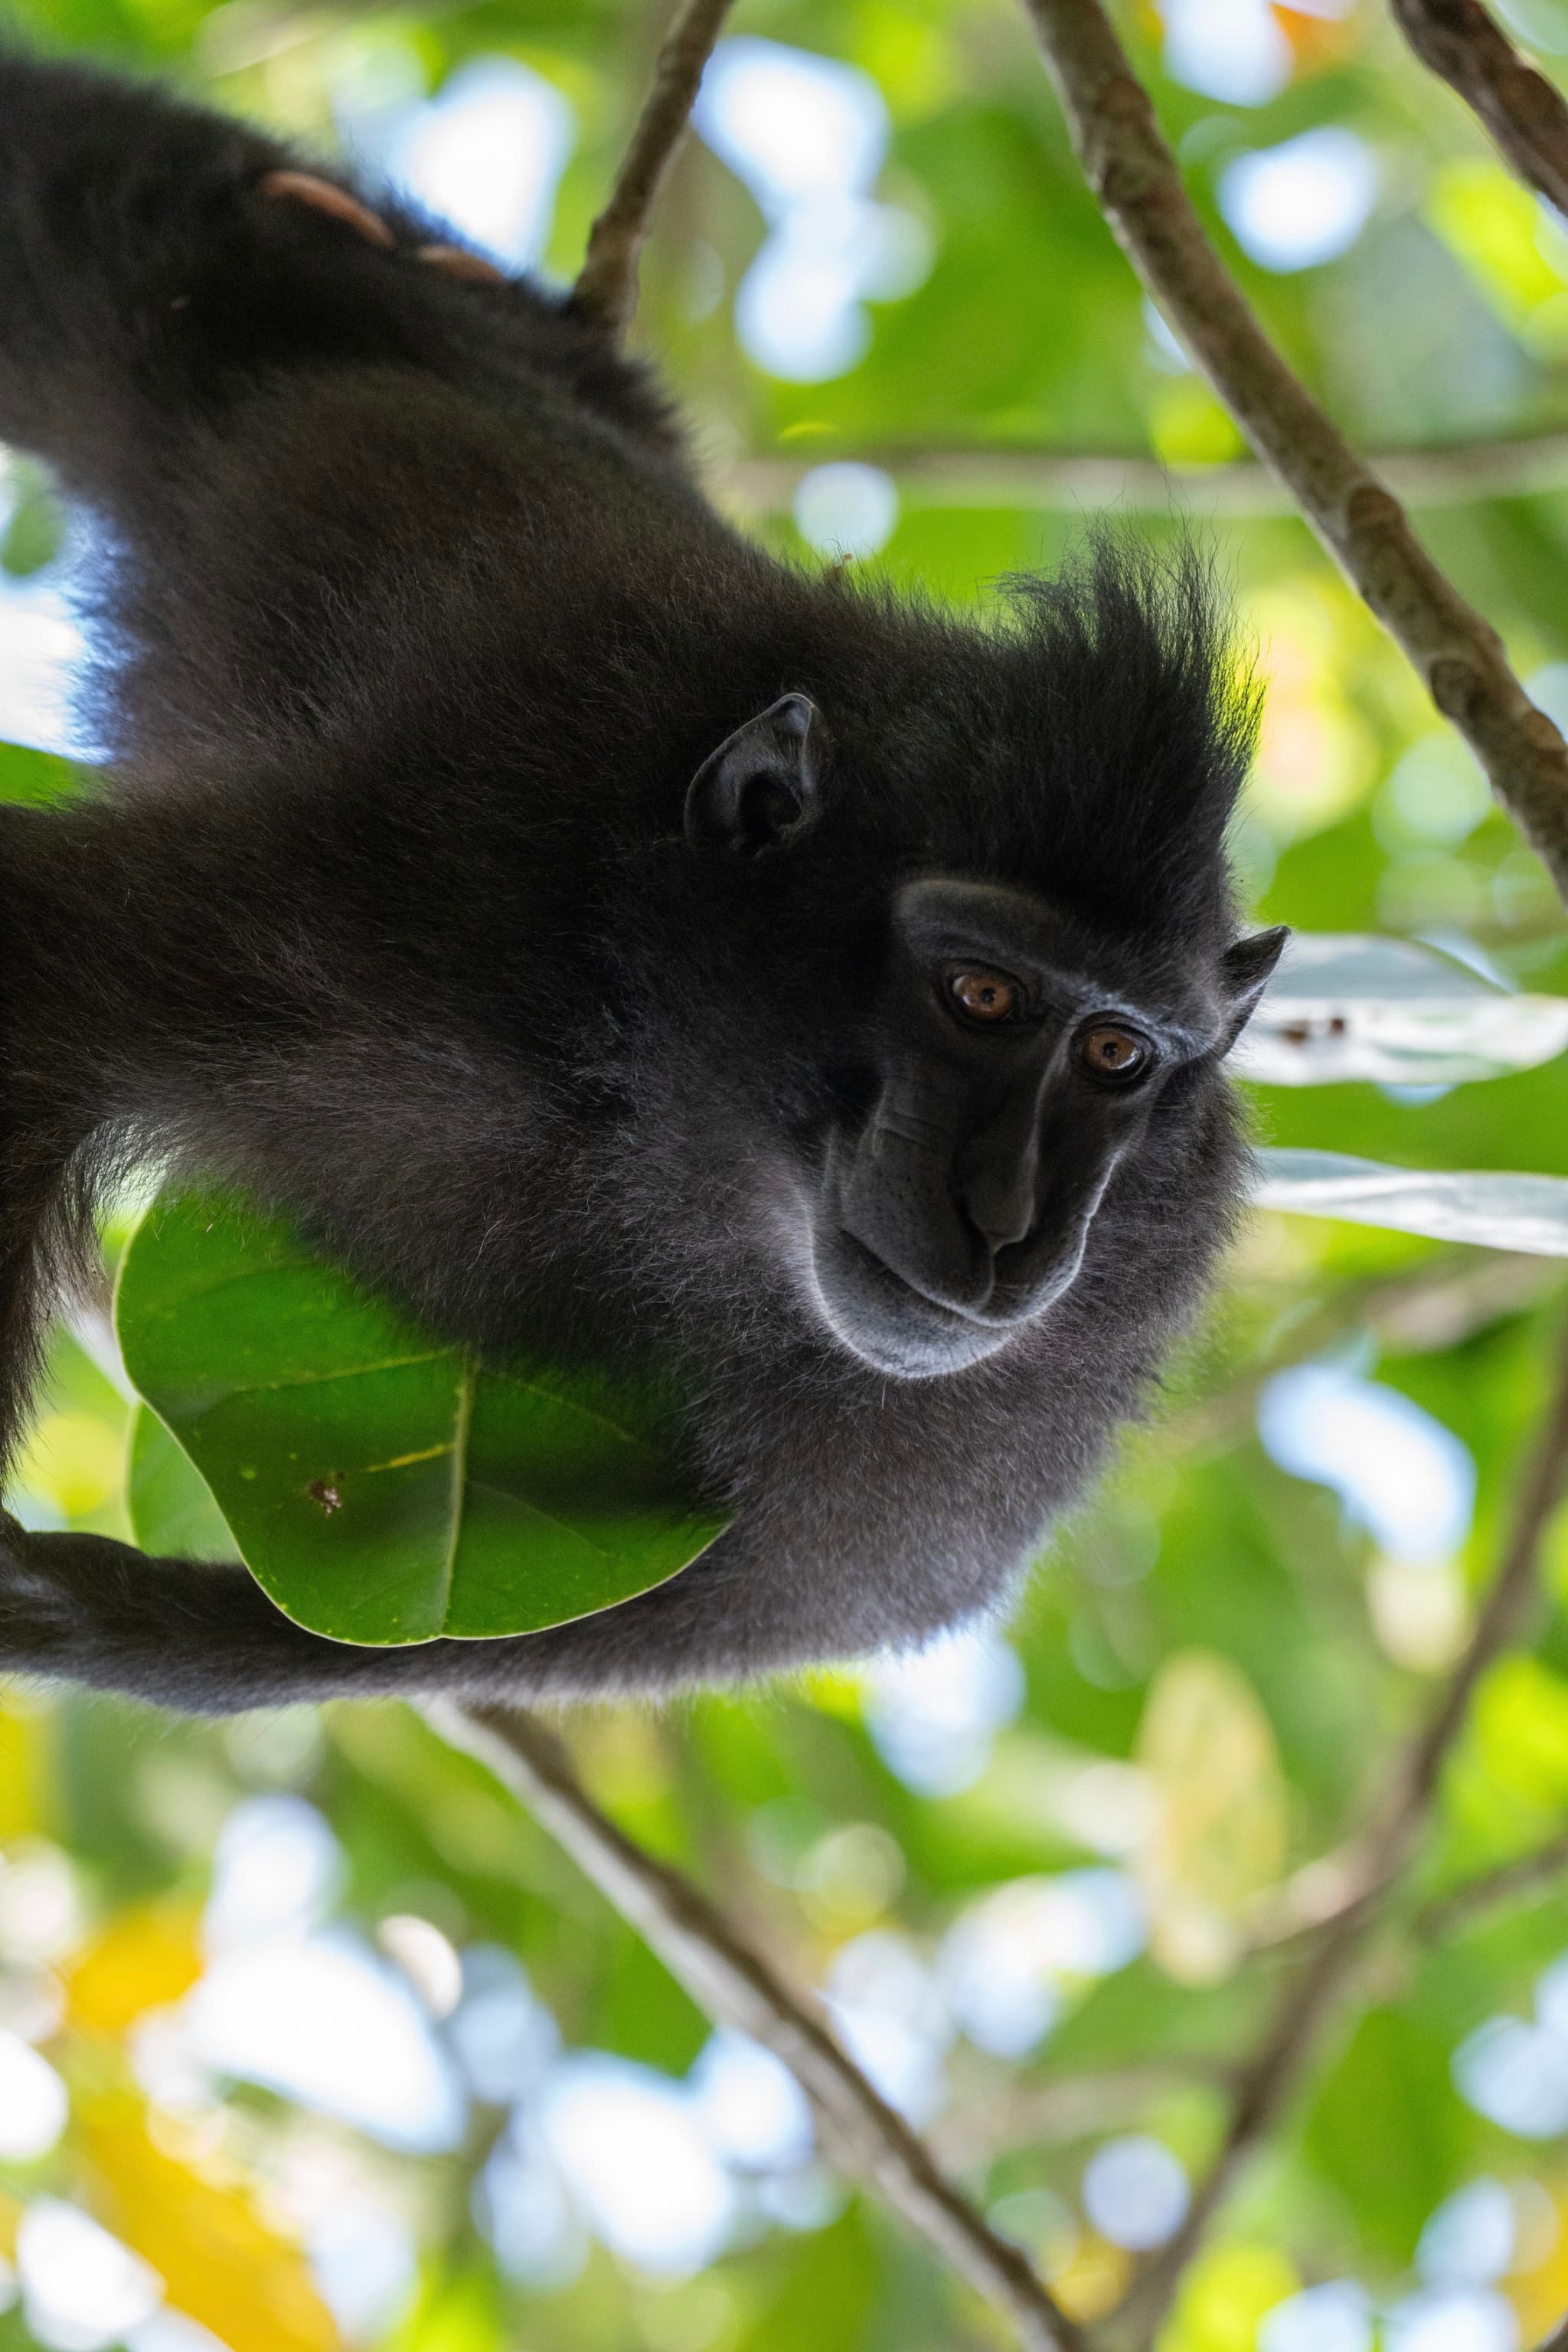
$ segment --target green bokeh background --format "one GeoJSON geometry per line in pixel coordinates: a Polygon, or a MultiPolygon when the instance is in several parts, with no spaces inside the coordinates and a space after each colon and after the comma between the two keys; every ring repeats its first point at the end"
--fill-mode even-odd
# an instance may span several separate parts
{"type": "MultiPolygon", "coordinates": [[[[927,1959],[955,1918],[1016,1882],[1100,1864],[1131,1870],[1154,1908],[1152,1949],[1122,1969],[1063,1982],[1057,2030],[1016,2063],[955,2042],[936,2136],[976,2200],[1031,2240],[1071,2306],[1091,2317],[1116,2298],[1130,2263],[1084,2216],[1083,2170],[1106,2137],[1149,2132],[1199,2175],[1223,2126],[1226,2078],[1265,2019],[1284,1960],[1247,1940],[1296,1873],[1344,1849],[1423,1711],[1503,1541],[1524,1443],[1550,1392],[1564,1299],[1559,1270],[1347,1227],[1265,1217],[1238,1240],[1212,1316],[1091,1508],[1050,1548],[1011,1629],[1027,1694],[972,1786],[944,1798],[911,1791],[869,1737],[866,1677],[826,1674],[773,1694],[584,1716],[570,1734],[591,1787],[628,1831],[706,1879],[804,1979],[821,1984],[853,1937],[885,1931],[927,1959]],[[1474,1528],[1459,1557],[1435,1566],[1426,1619],[1331,1496],[1274,1467],[1254,1431],[1258,1386],[1275,1369],[1322,1356],[1397,1388],[1463,1440],[1479,1472],[1474,1528]],[[1155,1731],[1172,1693],[1192,1696],[1206,1730],[1177,1754],[1155,1731]]],[[[734,28],[852,62],[877,81],[893,122],[879,192],[928,224],[935,262],[917,291],[873,308],[869,353],[840,379],[803,386],[765,377],[736,341],[732,299],[765,227],[752,201],[698,142],[682,153],[648,253],[638,331],[686,402],[717,488],[771,544],[808,554],[747,466],[877,453],[901,486],[900,521],[876,568],[966,604],[1013,567],[1058,562],[1100,503],[1100,474],[1016,506],[964,506],[941,477],[942,453],[982,449],[1163,460],[1175,470],[1158,509],[1116,508],[1158,540],[1186,525],[1214,548],[1269,688],[1268,722],[1237,853],[1259,919],[1468,940],[1521,986],[1568,990],[1568,933],[1542,871],[1500,814],[1435,826],[1432,797],[1465,800],[1468,768],[1404,665],[1293,519],[1222,499],[1203,470],[1242,454],[1224,412],[1152,336],[1140,295],[1083,186],[1020,13],[998,0],[742,0],[734,28]]],[[[290,1789],[321,1810],[347,1856],[340,1915],[359,1934],[414,1914],[458,1948],[494,1940],[521,1954],[567,2041],[681,2075],[707,2038],[693,2007],[512,1803],[405,1709],[338,1706],[268,1727],[182,1725],[113,1701],[15,1691],[0,1717],[0,1849],[17,1872],[64,1871],[76,1907],[40,1956],[11,1923],[0,1872],[0,1993],[46,1979],[67,1994],[44,2049],[73,2089],[72,2124],[49,2154],[0,2168],[0,2248],[40,2199],[72,2200],[161,2261],[145,2211],[171,2196],[158,2137],[114,2139],[102,2119],[132,2083],[138,2018],[178,1996],[221,1822],[247,1795],[290,1789]],[[107,1937],[122,1989],[108,2000],[88,1963],[107,1937]]],[[[1294,69],[1267,104],[1227,105],[1168,78],[1157,11],[1129,8],[1122,23],[1207,223],[1290,359],[1365,446],[1495,446],[1568,430],[1568,250],[1449,94],[1418,70],[1373,0],[1340,11],[1273,11],[1294,69]],[[1225,163],[1322,125],[1352,129],[1376,154],[1380,189],[1361,236],[1324,267],[1271,274],[1240,252],[1216,205],[1225,163]]],[[[1416,2242],[1441,2201],[1484,2176],[1505,2185],[1521,2219],[1500,2294],[1528,2340],[1568,2306],[1568,2147],[1488,2124],[1455,2089],[1453,2052],[1489,2018],[1529,2015],[1535,1978],[1568,1947],[1564,1878],[1433,1934],[1419,1908],[1435,1893],[1546,1843],[1568,1822],[1568,1525],[1553,1529],[1538,1619],[1484,1682],[1410,1886],[1303,2093],[1214,2232],[1163,2336],[1163,2352],[1251,2352],[1261,2315],[1305,2284],[1352,2277],[1384,2304],[1416,2291],[1416,2242]]],[[[547,2289],[505,2275],[469,2202],[501,2117],[481,2108],[454,2155],[401,2158],[265,2091],[220,2084],[179,2147],[264,2217],[264,2252],[191,2266],[170,2294],[235,2352],[256,2343],[256,2277],[291,2278],[300,2211],[279,2186],[301,2147],[373,2184],[416,2250],[416,2282],[371,2339],[402,2352],[945,2352],[1001,2342],[996,2322],[871,2202],[836,2188],[811,2227],[763,2226],[696,2277],[659,2281],[596,2244],[579,2276],[547,2289]]],[[[31,0],[14,13],[28,38],[170,75],[180,85],[330,149],[334,83],[389,54],[433,91],[468,58],[517,57],[568,96],[580,134],[560,189],[547,264],[570,275],[628,123],[659,27],[650,16],[567,0],[291,9],[279,0],[31,0]]],[[[1568,1172],[1568,1060],[1417,1102],[1362,1086],[1255,1093],[1260,1136],[1399,1162],[1568,1172]]],[[[1426,541],[1559,709],[1568,654],[1568,462],[1560,487],[1421,506],[1426,541]]],[[[58,1337],[45,1413],[13,1496],[39,1518],[123,1535],[127,1404],[91,1320],[58,1337]]],[[[46,482],[18,468],[0,560],[16,580],[48,577],[59,528],[46,482]]],[[[33,803],[73,789],[65,762],[0,747],[0,792],[33,803]]],[[[1531,30],[1554,75],[1568,58],[1568,6],[1531,0],[1531,30]]],[[[334,2342],[317,2318],[269,2344],[334,2342]]]]}

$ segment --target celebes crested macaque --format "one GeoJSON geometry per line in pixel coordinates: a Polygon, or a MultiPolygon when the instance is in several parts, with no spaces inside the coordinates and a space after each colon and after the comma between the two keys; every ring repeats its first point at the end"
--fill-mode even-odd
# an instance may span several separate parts
{"type": "Polygon", "coordinates": [[[138,1160],[242,1189],[440,1330],[500,1356],[520,1344],[663,1369],[678,1386],[693,1488],[733,1510],[730,1531],[669,1584],[601,1614],[529,1638],[358,1650],[300,1632],[239,1568],[147,1559],[88,1536],[0,1534],[0,1664],[205,1709],[381,1690],[505,1697],[673,1689],[914,1639],[993,1605],[1090,1474],[1194,1307],[1237,1203],[1246,1159],[1222,1063],[1271,971],[1282,934],[1240,937],[1222,837],[1249,754],[1253,716],[1196,563],[1163,567],[1106,541],[1066,580],[1020,580],[989,627],[773,558],[736,532],[702,496],[669,406],[599,321],[533,281],[501,276],[443,227],[302,162],[256,131],[85,70],[12,56],[0,64],[0,438],[46,459],[96,526],[94,730],[113,755],[97,788],[54,810],[0,810],[0,1307],[7,1435],[16,1443],[49,1310],[82,1257],[97,1198],[138,1160]]]}

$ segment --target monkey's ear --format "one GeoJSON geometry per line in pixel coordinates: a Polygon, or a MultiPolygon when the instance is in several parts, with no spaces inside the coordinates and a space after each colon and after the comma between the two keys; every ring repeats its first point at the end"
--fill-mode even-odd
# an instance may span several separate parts
{"type": "Polygon", "coordinates": [[[1289,934],[1287,927],[1276,927],[1237,941],[1220,960],[1220,985],[1229,1011],[1220,1051],[1227,1052],[1242,1033],[1273,974],[1289,934]]]}
{"type": "Polygon", "coordinates": [[[748,857],[795,842],[815,825],[821,810],[815,706],[805,696],[790,693],[731,734],[696,772],[686,795],[684,824],[687,839],[693,848],[722,849],[748,857]]]}

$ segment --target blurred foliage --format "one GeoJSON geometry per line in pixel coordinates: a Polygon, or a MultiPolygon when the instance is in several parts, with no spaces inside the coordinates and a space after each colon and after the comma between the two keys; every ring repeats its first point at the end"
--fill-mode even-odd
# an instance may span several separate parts
{"type": "MultiPolygon", "coordinates": [[[[1029,2245],[1080,2314],[1113,2304],[1137,2257],[1101,2160],[1151,2139],[1199,2177],[1285,1963],[1268,1939],[1340,1856],[1458,1645],[1504,1539],[1523,1444],[1550,1390],[1564,1304],[1561,1270],[1348,1227],[1260,1218],[1237,1244],[1215,1317],[1094,1507],[1053,1546],[978,1696],[910,1693],[875,1673],[824,1674],[772,1695],[584,1716],[572,1735],[590,1785],[628,1832],[698,1873],[857,2032],[984,2206],[1029,2245]],[[1390,1559],[1333,1493],[1278,1468],[1256,1434],[1264,1381],[1308,1360],[1391,1388],[1463,1441],[1478,1473],[1470,1532],[1443,1560],[1390,1559]]],[[[193,2004],[223,1971],[238,1825],[330,1823],[337,1868],[292,1927],[396,1987],[437,2056],[477,2013],[490,1954],[513,1954],[567,2052],[608,2051],[674,2085],[709,2043],[694,2008],[509,1799],[405,1709],[359,1706],[196,1726],[103,1700],[15,1693],[0,1716],[0,2252],[28,2274],[27,2229],[90,2214],[229,2352],[368,2343],[396,2351],[942,2352],[997,2343],[996,2323],[876,2210],[807,2162],[769,2176],[734,2158],[727,2250],[658,2264],[526,2165],[539,2092],[490,2077],[434,2150],[197,2049],[193,2004]],[[17,2053],[39,2054],[70,2103],[51,2133],[49,2086],[17,2053]]],[[[1504,2352],[1568,2308],[1567,2066],[1551,1969],[1568,1947],[1562,1877],[1425,1925],[1428,1899],[1547,1844],[1568,1824],[1568,1519],[1554,1529],[1538,1621],[1486,1679],[1445,1781],[1432,1838],[1309,2088],[1190,2271],[1162,2341],[1170,2352],[1302,2352],[1279,2321],[1303,2290],[1343,2287],[1344,2352],[1438,2306],[1444,2352],[1504,2352]],[[1475,2104],[1477,2035],[1514,2032],[1514,2093],[1475,2104]]],[[[731,299],[765,232],[758,206],[698,141],[683,152],[648,255],[641,322],[715,460],[991,445],[1220,461],[1237,453],[1229,421],[1161,338],[1082,184],[1019,13],[1005,0],[744,0],[735,29],[848,61],[876,81],[892,121],[879,194],[926,225],[935,257],[921,286],[873,305],[867,356],[825,383],[769,378],[737,342],[731,299]]],[[[1258,104],[1216,100],[1164,73],[1157,10],[1131,11],[1128,30],[1209,225],[1289,355],[1355,435],[1380,446],[1502,439],[1568,427],[1568,249],[1452,100],[1413,65],[1374,2],[1272,11],[1290,68],[1258,104]],[[1272,273],[1240,249],[1220,210],[1226,165],[1325,126],[1352,131],[1376,159],[1377,194],[1360,236],[1323,265],[1272,273]]],[[[1268,519],[1212,532],[1270,688],[1263,751],[1237,851],[1253,904],[1268,920],[1437,937],[1532,990],[1568,988],[1568,934],[1549,887],[1391,647],[1293,520],[1268,519]]],[[[254,0],[13,0],[25,36],[143,68],[328,147],[338,92],[379,69],[433,92],[470,58],[516,58],[569,100],[580,134],[557,198],[546,266],[570,274],[635,104],[657,26],[600,0],[466,0],[370,9],[254,0]]],[[[1568,1171],[1568,1062],[1418,1099],[1365,1085],[1257,1093],[1258,1129],[1272,1139],[1419,1164],[1568,1171]]],[[[1427,541],[1559,717],[1568,701],[1568,478],[1561,487],[1426,509],[1427,541]]],[[[122,1535],[130,1409],[100,1308],[57,1335],[47,1405],[11,1499],[32,1521],[122,1535]]],[[[1079,512],[953,506],[911,481],[879,567],[963,601],[1014,566],[1061,559],[1079,512]]],[[[0,665],[16,594],[55,579],[58,526],[47,485],[15,471],[5,499],[0,665]]],[[[65,761],[0,746],[0,793],[36,804],[75,788],[65,761]]],[[[20,2302],[0,2318],[0,2346],[65,2343],[48,2313],[20,2302]]],[[[146,2316],[69,2341],[179,2352],[146,2316]]],[[[1568,8],[1530,0],[1530,37],[1568,56],[1568,8]]],[[[1201,475],[1147,529],[1206,520],[1201,475]]],[[[806,551],[784,514],[762,526],[779,548],[806,551]]]]}

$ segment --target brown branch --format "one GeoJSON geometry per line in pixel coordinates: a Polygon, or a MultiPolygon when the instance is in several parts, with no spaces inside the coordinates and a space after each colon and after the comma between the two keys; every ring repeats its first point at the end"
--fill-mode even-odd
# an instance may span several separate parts
{"type": "Polygon", "coordinates": [[[784,2060],[810,2098],[844,2167],[871,2184],[940,2254],[1005,2316],[1027,2352],[1079,2352],[1080,2333],[1057,2305],[1019,2248],[994,2232],[980,2213],[941,2172],[925,2147],[851,2062],[814,2011],[762,1953],[750,1947],[696,1884],[637,1847],[592,1802],[558,1738],[525,1714],[503,1708],[431,1709],[442,1736],[477,1755],[510,1788],[710,2015],[751,2035],[784,2060]]]}
{"type": "Polygon", "coordinates": [[[1087,176],[1132,266],[1255,450],[1289,488],[1319,537],[1424,677],[1435,702],[1469,741],[1500,798],[1568,897],[1568,746],[1552,721],[1531,703],[1509,667],[1496,630],[1458,593],[1415,539],[1403,510],[1276,352],[1204,231],[1151,107],[1098,0],[1026,0],[1087,176]]]}
{"type": "MultiPolygon", "coordinates": [[[[1063,512],[1103,504],[1164,515],[1186,504],[1205,514],[1247,520],[1297,512],[1296,498],[1266,466],[1246,461],[1208,466],[1173,464],[1110,450],[1044,451],[884,446],[837,447],[826,442],[807,460],[763,456],[729,460],[714,467],[710,478],[715,496],[741,520],[787,512],[800,481],[818,466],[848,457],[888,471],[913,502],[934,508],[1002,507],[1063,512]]],[[[1366,461],[1382,481],[1412,505],[1442,507],[1498,496],[1531,496],[1568,487],[1568,432],[1514,439],[1389,451],[1366,461]]]]}
{"type": "Polygon", "coordinates": [[[1244,2073],[1221,2148],[1177,2233],[1140,2273],[1122,2305],[1123,2315],[1137,2320],[1140,2341],[1152,2340],[1184,2268],[1250,2156],[1278,2119],[1382,1916],[1382,1906],[1412,1857],[1428,1822],[1444,1765],[1462,1728],[1478,1682],[1514,1633],[1533,1593],[1540,1545],[1568,1475],[1568,1349],[1563,1346],[1554,1398],[1527,1470],[1510,1539],[1467,1648],[1430,1718],[1410,1744],[1359,1845],[1362,1876],[1359,1890],[1324,1925],[1305,1961],[1289,1975],[1271,2030],[1244,2073]]]}
{"type": "Polygon", "coordinates": [[[1562,211],[1568,214],[1568,105],[1556,89],[1510,42],[1479,0],[1391,0],[1391,13],[1416,56],[1470,107],[1514,173],[1562,211]]]}
{"type": "Polygon", "coordinates": [[[1568,1832],[1539,1848],[1475,1877],[1432,1899],[1417,1913],[1412,1930],[1423,1941],[1438,1941],[1479,1914],[1546,1885],[1568,1869],[1568,1832]]]}
{"type": "Polygon", "coordinates": [[[1014,2150],[1098,2138],[1139,2121],[1154,2100],[1192,2083],[1226,2090],[1235,2080],[1234,2071],[1220,2058],[1174,2053],[1120,2066],[1021,2083],[994,2097],[946,2113],[932,2128],[930,2138],[939,2160],[959,2173],[1014,2150]]]}
{"type": "Polygon", "coordinates": [[[1565,2318],[1538,2347],[1538,2352],[1568,2352],[1568,2318],[1565,2318]]]}
{"type": "Polygon", "coordinates": [[[585,257],[572,295],[574,307],[598,314],[619,334],[628,326],[637,305],[638,260],[654,204],[687,123],[702,76],[728,9],[730,0],[684,0],[657,59],[652,85],[626,152],[608,202],[591,227],[585,257]]]}
{"type": "MultiPolygon", "coordinates": [[[[1380,1900],[1385,1888],[1369,1880],[1364,1843],[1353,1843],[1303,1867],[1260,1913],[1248,1939],[1248,1951],[1280,1953],[1289,1948],[1302,1948],[1318,1942],[1327,1929],[1380,1900]]],[[[1568,1871],[1567,1832],[1539,1848],[1466,1881],[1423,1905],[1408,1922],[1408,1934],[1418,1943],[1438,1942],[1476,1914],[1506,1902],[1568,1871]]]]}
{"type": "MultiPolygon", "coordinates": [[[[1369,1880],[1364,1843],[1353,1843],[1303,1866],[1263,1910],[1253,1927],[1247,1948],[1255,1954],[1305,1948],[1320,1939],[1327,1929],[1379,1900],[1385,1889],[1369,1880]]],[[[1476,1914],[1506,1902],[1568,1871],[1567,1832],[1539,1848],[1466,1881],[1423,1905],[1408,1922],[1408,1934],[1418,1943],[1438,1942],[1476,1914]]]]}

